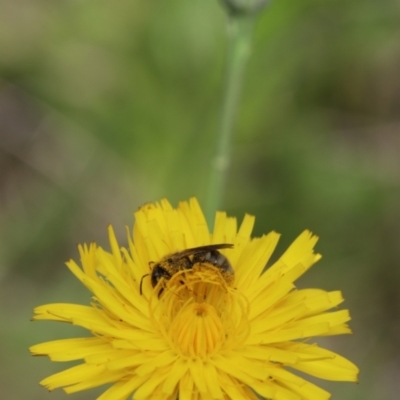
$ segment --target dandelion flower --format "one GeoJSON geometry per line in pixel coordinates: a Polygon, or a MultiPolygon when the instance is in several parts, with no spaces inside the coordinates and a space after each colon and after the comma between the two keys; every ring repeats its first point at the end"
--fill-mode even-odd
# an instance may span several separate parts
{"type": "Polygon", "coordinates": [[[79,246],[81,268],[73,260],[67,263],[68,268],[93,293],[91,305],[59,303],[40,306],[34,310],[34,320],[49,320],[67,322],[87,329],[92,336],[52,341],[30,347],[32,355],[45,355],[57,362],[79,360],[77,365],[46,378],[40,384],[50,390],[62,387],[68,394],[104,385],[110,385],[97,400],[153,399],[180,400],[249,399],[322,400],[331,398],[329,393],[296,374],[296,370],[324,379],[338,381],[357,381],[358,368],[341,356],[310,342],[311,337],[351,333],[347,323],[350,319],[348,310],[336,309],[343,299],[339,291],[329,292],[317,289],[296,289],[294,281],[322,257],[312,250],[318,238],[305,230],[275,263],[265,269],[279,238],[278,233],[272,232],[259,238],[250,238],[255,218],[247,214],[238,229],[236,219],[217,211],[213,231],[210,232],[197,200],[193,198],[188,202],[181,202],[175,210],[166,199],[154,204],[146,204],[135,213],[133,236],[128,231],[128,249],[120,248],[111,227],[109,227],[110,253],[95,244],[79,246]],[[203,251],[199,257],[188,251],[182,264],[177,265],[173,255],[188,249],[214,245],[217,250],[203,251]]]}

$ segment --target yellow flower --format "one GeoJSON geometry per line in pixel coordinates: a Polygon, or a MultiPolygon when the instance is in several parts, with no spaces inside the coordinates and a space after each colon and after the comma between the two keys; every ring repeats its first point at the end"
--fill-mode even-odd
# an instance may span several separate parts
{"type": "Polygon", "coordinates": [[[87,329],[93,336],[74,339],[57,340],[32,346],[30,350],[33,355],[48,355],[52,361],[82,360],[80,364],[44,379],[40,384],[51,390],[62,386],[67,394],[107,384],[112,384],[97,400],[150,399],[183,400],[242,399],[321,400],[331,398],[329,393],[293,373],[297,370],[324,379],[342,381],[357,381],[358,369],[354,364],[339,355],[309,342],[310,337],[351,333],[346,323],[350,320],[349,311],[335,309],[344,299],[339,291],[328,292],[317,289],[296,289],[293,282],[322,257],[312,251],[318,239],[308,231],[304,231],[278,260],[263,271],[278,241],[279,235],[273,232],[259,238],[250,238],[255,218],[247,214],[238,230],[236,220],[221,212],[216,214],[213,232],[209,230],[198,202],[193,198],[188,202],[183,202],[175,209],[165,200],[155,204],[146,204],[135,213],[136,221],[133,228],[133,238],[128,234],[128,249],[120,248],[111,227],[109,233],[111,253],[94,244],[79,246],[82,269],[72,260],[67,263],[68,268],[94,295],[90,306],[60,303],[40,306],[34,310],[34,320],[50,320],[68,322],[87,329]],[[232,244],[211,252],[204,251],[198,256],[189,252],[183,257],[165,257],[188,249],[217,244],[232,244]],[[176,264],[179,260],[186,264],[186,269],[176,264]],[[170,268],[169,275],[162,275],[170,268]]]}

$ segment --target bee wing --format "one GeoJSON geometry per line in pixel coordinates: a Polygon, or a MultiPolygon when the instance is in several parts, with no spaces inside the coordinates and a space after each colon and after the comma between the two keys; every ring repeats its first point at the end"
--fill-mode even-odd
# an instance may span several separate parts
{"type": "Polygon", "coordinates": [[[227,248],[232,248],[235,246],[232,244],[214,244],[210,245],[206,245],[193,248],[186,249],[176,254],[176,256],[183,257],[209,251],[227,248]]]}

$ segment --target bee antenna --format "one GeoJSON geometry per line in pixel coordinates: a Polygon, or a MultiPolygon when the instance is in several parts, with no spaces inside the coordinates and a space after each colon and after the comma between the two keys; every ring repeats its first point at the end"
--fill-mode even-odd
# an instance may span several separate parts
{"type": "Polygon", "coordinates": [[[142,284],[143,280],[145,277],[150,275],[151,274],[146,274],[142,276],[140,283],[140,295],[142,295],[142,284]]]}

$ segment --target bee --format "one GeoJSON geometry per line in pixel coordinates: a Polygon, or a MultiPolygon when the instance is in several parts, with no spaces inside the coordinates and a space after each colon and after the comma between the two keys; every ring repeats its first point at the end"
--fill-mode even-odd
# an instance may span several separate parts
{"type": "MultiPolygon", "coordinates": [[[[233,248],[233,244],[212,244],[188,249],[175,253],[166,256],[156,263],[153,266],[150,274],[143,275],[140,284],[140,294],[142,294],[142,286],[143,278],[150,275],[152,287],[154,288],[162,278],[165,282],[171,279],[173,275],[180,271],[192,269],[195,264],[203,263],[207,263],[221,270],[225,276],[230,278],[233,277],[234,273],[233,269],[228,259],[217,250],[228,248],[233,248]]],[[[164,289],[162,287],[158,294],[159,297],[164,289]]]]}

